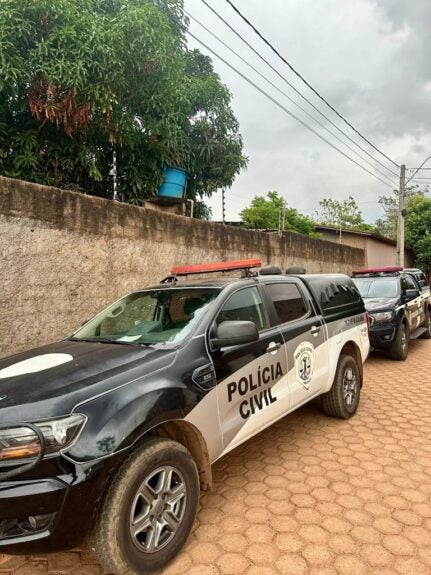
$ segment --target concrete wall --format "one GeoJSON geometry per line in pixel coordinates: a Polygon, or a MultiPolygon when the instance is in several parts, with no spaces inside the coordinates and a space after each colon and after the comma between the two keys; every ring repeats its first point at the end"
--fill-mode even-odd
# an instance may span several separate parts
{"type": "MultiPolygon", "coordinates": [[[[367,265],[370,267],[374,267],[397,266],[397,253],[396,246],[380,242],[374,238],[368,237],[366,240],[366,253],[367,265]]],[[[413,259],[411,251],[406,249],[405,252],[405,258],[404,267],[413,267],[413,259]]]]}
{"type": "MultiPolygon", "coordinates": [[[[397,265],[397,254],[395,242],[393,244],[389,242],[383,241],[373,237],[356,233],[350,233],[344,230],[342,233],[342,244],[365,250],[365,265],[368,267],[384,267],[397,265]]],[[[333,230],[319,230],[325,240],[331,241],[339,243],[339,231],[335,229],[333,230]]],[[[413,267],[413,255],[411,249],[405,249],[405,267],[413,267]]]]}
{"type": "Polygon", "coordinates": [[[158,281],[169,273],[173,265],[245,258],[260,257],[264,262],[282,266],[301,265],[311,272],[347,272],[364,264],[364,251],[287,232],[281,239],[278,234],[260,233],[164,213],[57,189],[0,177],[0,357],[65,337],[86,319],[120,296],[130,291],[158,281]]]}

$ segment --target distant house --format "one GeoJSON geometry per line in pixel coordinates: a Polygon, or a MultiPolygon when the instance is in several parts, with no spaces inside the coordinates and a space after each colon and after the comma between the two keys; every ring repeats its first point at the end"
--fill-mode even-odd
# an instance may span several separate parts
{"type": "MultiPolygon", "coordinates": [[[[390,239],[375,233],[358,231],[346,229],[341,229],[341,241],[340,238],[340,228],[333,226],[316,225],[316,231],[322,234],[323,239],[330,241],[347,245],[365,250],[366,267],[374,267],[397,266],[397,261],[396,242],[390,239]]],[[[409,249],[405,249],[405,267],[413,267],[413,252],[409,249]]]]}

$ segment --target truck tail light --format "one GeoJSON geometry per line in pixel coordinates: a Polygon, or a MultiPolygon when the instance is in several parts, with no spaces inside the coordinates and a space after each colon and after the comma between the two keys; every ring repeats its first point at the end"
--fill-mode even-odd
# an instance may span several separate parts
{"type": "Polygon", "coordinates": [[[368,312],[365,312],[365,317],[367,325],[367,331],[369,337],[370,335],[370,316],[368,312]]]}

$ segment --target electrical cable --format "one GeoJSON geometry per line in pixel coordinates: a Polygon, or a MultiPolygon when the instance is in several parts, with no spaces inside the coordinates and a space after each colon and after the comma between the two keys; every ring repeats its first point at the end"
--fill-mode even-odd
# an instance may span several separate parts
{"type": "MultiPolygon", "coordinates": [[[[230,0],[225,0],[247,25],[253,29],[253,30],[261,39],[291,70],[318,98],[322,101],[341,119],[356,133],[374,149],[394,165],[398,168],[401,168],[398,164],[373,144],[364,136],[347,120],[306,80],[278,51],[259,31],[241,12],[230,0]]],[[[206,4],[207,1],[203,0],[206,4]]]]}
{"type": "Polygon", "coordinates": [[[389,168],[370,153],[346,133],[309,100],[292,84],[269,62],[238,32],[214,9],[205,0],[201,0],[217,17],[221,21],[248,47],[271,69],[298,95],[305,101],[318,113],[324,118],[347,139],[350,141],[382,167],[398,178],[398,174],[389,168]]]}
{"type": "Polygon", "coordinates": [[[307,129],[342,155],[363,170],[378,180],[389,188],[393,189],[393,184],[390,183],[384,180],[366,168],[332,143],[301,119],[290,111],[282,104],[241,72],[211,48],[189,31],[187,33],[196,41],[204,47],[233,71],[235,72],[258,91],[270,100],[288,115],[294,119],[307,129]]]}
{"type": "Polygon", "coordinates": [[[206,0],[201,0],[204,5],[221,21],[256,55],[299,96],[313,108],[320,115],[346,138],[377,163],[393,175],[398,178],[399,174],[395,172],[380,161],[371,154],[357,142],[346,133],[336,124],[319,109],[290,82],[267,60],[234,28],[213,8],[208,4],[206,0]]]}
{"type": "MultiPolygon", "coordinates": [[[[201,22],[186,10],[184,10],[185,14],[205,30],[209,34],[244,63],[257,74],[272,86],[276,90],[296,106],[305,114],[315,122],[323,129],[334,137],[340,143],[345,146],[378,173],[385,178],[389,176],[380,170],[358,152],[351,146],[340,138],[332,131],[293,99],[266,76],[239,54],[225,42],[201,22]]],[[[397,174],[376,160],[380,164],[396,176],[399,176],[397,174]]],[[[370,157],[374,159],[374,157],[365,151],[370,157]]]]}
{"type": "Polygon", "coordinates": [[[429,155],[422,163],[420,167],[416,169],[415,170],[408,180],[406,181],[406,185],[411,181],[419,170],[424,166],[427,161],[431,159],[431,155],[429,155]]]}

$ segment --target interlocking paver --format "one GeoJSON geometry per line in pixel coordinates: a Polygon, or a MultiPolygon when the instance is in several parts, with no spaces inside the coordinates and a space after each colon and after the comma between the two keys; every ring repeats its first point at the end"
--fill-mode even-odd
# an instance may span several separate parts
{"type": "MultiPolygon", "coordinates": [[[[203,496],[193,535],[182,552],[162,574],[215,575],[367,575],[418,575],[431,573],[431,462],[430,453],[431,425],[431,342],[421,340],[412,343],[407,362],[394,362],[382,356],[372,356],[365,366],[366,380],[359,412],[349,421],[333,420],[321,415],[317,401],[290,415],[237,449],[214,466],[214,491],[203,496]]],[[[75,550],[52,555],[28,557],[8,557],[0,554],[0,575],[102,575],[89,550],[75,550]]]]}

